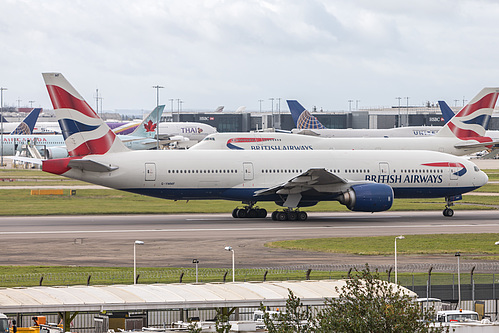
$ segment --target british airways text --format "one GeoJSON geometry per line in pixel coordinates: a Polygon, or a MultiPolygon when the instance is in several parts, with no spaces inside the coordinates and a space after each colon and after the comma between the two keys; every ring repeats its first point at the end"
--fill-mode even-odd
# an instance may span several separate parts
{"type": "Polygon", "coordinates": [[[391,184],[398,183],[408,183],[412,184],[419,183],[431,183],[438,184],[443,182],[442,175],[422,175],[415,174],[411,175],[366,175],[365,180],[369,181],[373,181],[379,183],[391,184]]]}

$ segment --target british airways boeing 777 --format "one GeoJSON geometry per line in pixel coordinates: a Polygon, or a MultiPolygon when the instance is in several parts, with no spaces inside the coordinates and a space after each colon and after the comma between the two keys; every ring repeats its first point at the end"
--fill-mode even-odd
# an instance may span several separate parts
{"type": "Polygon", "coordinates": [[[487,175],[466,159],[438,152],[422,151],[329,151],[325,150],[309,151],[292,151],[196,150],[174,151],[169,150],[135,151],[128,150],[110,129],[60,73],[44,73],[44,77],[58,120],[73,130],[65,132],[65,141],[70,157],[43,161],[44,171],[117,189],[149,196],[175,200],[218,199],[241,201],[248,206],[233,211],[234,217],[263,217],[267,215],[266,211],[255,206],[258,201],[272,201],[284,207],[284,211],[275,211],[271,217],[280,220],[307,219],[307,214],[297,208],[315,205],[320,201],[338,201],[354,211],[378,212],[390,209],[394,198],[444,197],[448,203],[443,215],[452,216],[453,212],[449,206],[464,193],[471,191],[488,183],[487,175]]]}

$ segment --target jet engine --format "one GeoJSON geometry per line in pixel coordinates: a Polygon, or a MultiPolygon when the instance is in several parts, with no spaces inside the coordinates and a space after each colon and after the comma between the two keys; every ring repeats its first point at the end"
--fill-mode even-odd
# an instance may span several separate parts
{"type": "Polygon", "coordinates": [[[339,203],[346,205],[348,209],[353,211],[374,212],[386,211],[391,208],[393,202],[394,196],[392,188],[387,184],[370,183],[368,184],[364,184],[354,185],[341,195],[339,199],[339,203]]]}

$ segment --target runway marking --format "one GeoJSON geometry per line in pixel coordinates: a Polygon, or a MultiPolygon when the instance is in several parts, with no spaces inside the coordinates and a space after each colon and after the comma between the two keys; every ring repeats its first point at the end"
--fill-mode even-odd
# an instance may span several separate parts
{"type": "Polygon", "coordinates": [[[493,224],[443,224],[421,225],[404,225],[370,226],[366,225],[360,226],[332,226],[306,227],[281,227],[237,228],[217,228],[211,229],[207,228],[185,229],[141,229],[119,230],[112,229],[108,230],[92,230],[88,231],[84,230],[43,231],[22,231],[0,232],[0,235],[8,235],[51,234],[90,234],[117,233],[117,232],[124,233],[153,232],[183,232],[187,231],[191,232],[202,231],[254,231],[277,230],[300,230],[323,229],[345,229],[386,228],[439,228],[443,226],[451,228],[456,227],[499,227],[498,223],[493,224]]]}

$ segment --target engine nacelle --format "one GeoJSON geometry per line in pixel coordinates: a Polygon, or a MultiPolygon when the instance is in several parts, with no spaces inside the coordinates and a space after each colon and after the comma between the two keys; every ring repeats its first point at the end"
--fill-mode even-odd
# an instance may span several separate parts
{"type": "Polygon", "coordinates": [[[374,212],[386,211],[392,207],[394,197],[393,190],[389,185],[374,183],[366,184],[353,185],[348,191],[343,193],[340,197],[339,202],[347,206],[347,208],[353,211],[374,212]]]}
{"type": "Polygon", "coordinates": [[[42,155],[46,155],[44,156],[48,159],[53,159],[64,158],[68,157],[68,152],[66,148],[62,147],[48,147],[45,149],[46,150],[41,152],[42,155]]]}

